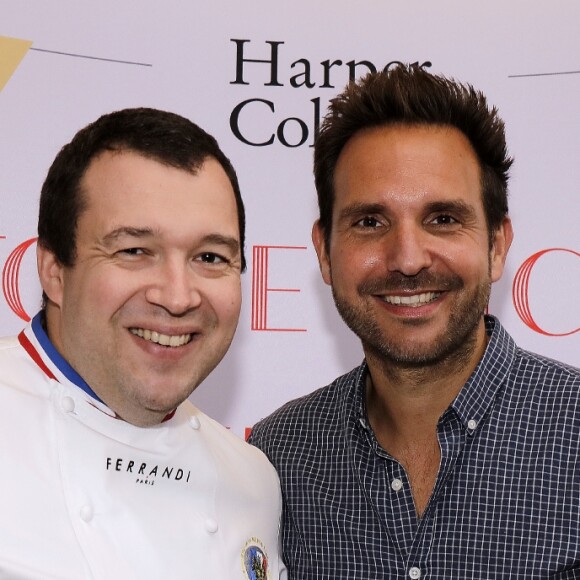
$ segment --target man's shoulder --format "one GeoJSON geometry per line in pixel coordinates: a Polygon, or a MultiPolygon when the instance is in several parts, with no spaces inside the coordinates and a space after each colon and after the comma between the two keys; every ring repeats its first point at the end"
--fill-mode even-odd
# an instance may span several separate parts
{"type": "Polygon", "coordinates": [[[528,350],[517,344],[507,331],[496,318],[487,315],[486,320],[487,331],[494,333],[484,359],[478,370],[480,379],[491,378],[502,382],[506,380],[512,392],[527,393],[533,391],[540,397],[554,395],[559,397],[566,389],[572,397],[580,399],[580,369],[558,360],[528,350]]]}
{"type": "Polygon", "coordinates": [[[9,337],[0,337],[0,384],[6,387],[10,387],[18,391],[37,392],[39,383],[43,382],[45,375],[39,367],[20,344],[17,336],[11,336],[9,337]]]}
{"type": "Polygon", "coordinates": [[[512,366],[506,394],[509,404],[531,405],[530,410],[534,417],[541,418],[545,425],[549,424],[575,429],[580,426],[580,369],[556,360],[519,348],[515,352],[514,362],[512,366]]]}
{"type": "Polygon", "coordinates": [[[269,470],[270,466],[264,454],[220,423],[202,412],[187,399],[179,409],[187,418],[192,429],[199,432],[203,437],[208,450],[216,461],[230,466],[236,463],[240,463],[255,470],[259,468],[269,470]]]}
{"type": "Polygon", "coordinates": [[[16,345],[18,342],[18,338],[15,334],[10,336],[4,336],[0,337],[0,349],[4,349],[4,348],[16,345]]]}
{"type": "Polygon", "coordinates": [[[524,379],[527,379],[541,387],[551,388],[556,387],[559,389],[564,388],[571,388],[576,391],[580,395],[578,388],[580,385],[580,369],[571,365],[518,347],[516,351],[514,372],[524,379]]]}
{"type": "Polygon", "coordinates": [[[5,336],[0,338],[0,357],[9,357],[13,356],[13,353],[20,348],[17,336],[5,336]]]}
{"type": "Polygon", "coordinates": [[[289,401],[271,414],[257,423],[252,430],[250,441],[254,445],[262,438],[274,438],[279,437],[286,438],[290,436],[299,437],[306,436],[314,431],[329,431],[340,428],[346,413],[351,412],[361,374],[365,372],[366,365],[361,365],[336,379],[331,383],[299,398],[289,401]]]}

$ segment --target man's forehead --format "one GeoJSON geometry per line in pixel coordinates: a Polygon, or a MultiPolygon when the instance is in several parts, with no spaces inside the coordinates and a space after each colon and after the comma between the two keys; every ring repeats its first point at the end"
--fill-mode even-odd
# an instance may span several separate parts
{"type": "Polygon", "coordinates": [[[112,227],[154,228],[159,227],[171,218],[176,220],[176,225],[196,221],[196,215],[203,215],[219,223],[225,223],[230,220],[237,222],[237,205],[232,185],[227,175],[217,160],[209,158],[196,174],[156,161],[134,152],[105,152],[89,167],[81,184],[81,200],[83,213],[98,212],[94,215],[105,217],[112,227]]]}
{"type": "MultiPolygon", "coordinates": [[[[195,178],[204,177],[204,182],[210,187],[214,182],[217,187],[224,188],[231,191],[232,199],[236,198],[230,178],[219,161],[213,157],[207,155],[199,165],[183,166],[177,165],[153,155],[148,155],[134,149],[122,148],[124,149],[104,150],[95,155],[87,167],[79,182],[80,193],[86,195],[96,185],[114,188],[118,185],[129,186],[149,186],[154,187],[156,182],[161,185],[165,182],[171,180],[171,176],[181,175],[186,177],[191,184],[197,183],[195,178]],[[151,174],[156,168],[164,168],[171,171],[151,174]],[[146,173],[149,179],[144,178],[143,173],[146,173]]],[[[123,195],[124,189],[120,186],[116,191],[116,195],[123,195]]]]}
{"type": "Polygon", "coordinates": [[[449,126],[427,125],[390,125],[365,129],[355,134],[344,147],[337,161],[334,176],[335,185],[342,179],[347,179],[361,172],[375,172],[379,175],[388,170],[410,171],[414,169],[420,172],[424,169],[434,169],[438,166],[447,168],[451,171],[455,167],[470,166],[468,170],[471,174],[474,168],[480,173],[480,162],[474,149],[466,136],[459,130],[449,126]]]}
{"type": "Polygon", "coordinates": [[[456,140],[461,141],[464,147],[477,157],[471,142],[465,133],[453,125],[434,123],[408,123],[398,122],[366,127],[355,132],[345,143],[340,153],[338,160],[346,154],[351,148],[370,146],[371,143],[393,143],[411,138],[418,140],[426,140],[435,141],[439,139],[446,139],[452,136],[456,140]]]}
{"type": "Polygon", "coordinates": [[[335,193],[334,220],[345,214],[360,213],[361,207],[366,207],[369,212],[381,213],[406,208],[418,208],[422,211],[435,205],[452,207],[471,206],[470,214],[483,211],[481,172],[479,161],[468,140],[459,130],[452,127],[433,125],[396,125],[376,127],[361,131],[353,137],[344,150],[338,162],[334,177],[335,193]]]}

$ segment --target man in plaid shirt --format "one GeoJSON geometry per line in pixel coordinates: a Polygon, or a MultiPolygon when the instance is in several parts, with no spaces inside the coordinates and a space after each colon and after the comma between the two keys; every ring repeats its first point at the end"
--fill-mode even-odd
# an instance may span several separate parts
{"type": "Polygon", "coordinates": [[[512,161],[507,152],[503,122],[481,92],[444,77],[432,75],[415,66],[401,66],[352,84],[333,101],[315,144],[315,177],[321,216],[312,229],[323,280],[331,286],[337,309],[351,330],[362,340],[364,363],[323,389],[287,404],[255,427],[250,440],[266,453],[279,472],[284,496],[283,549],[291,578],[305,580],[424,578],[504,579],[509,578],[580,578],[580,472],[579,467],[580,371],[520,349],[495,317],[485,315],[491,284],[500,278],[513,235],[507,201],[508,174],[512,161]]]}

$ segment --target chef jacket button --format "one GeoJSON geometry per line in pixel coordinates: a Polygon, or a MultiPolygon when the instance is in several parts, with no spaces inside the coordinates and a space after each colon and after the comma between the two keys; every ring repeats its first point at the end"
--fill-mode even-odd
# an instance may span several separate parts
{"type": "Polygon", "coordinates": [[[85,504],[87,505],[82,506],[79,513],[80,517],[83,521],[88,522],[93,519],[94,513],[93,509],[91,505],[85,504]]]}
{"type": "Polygon", "coordinates": [[[197,416],[191,416],[189,419],[190,426],[195,430],[197,430],[201,427],[200,422],[197,416]]]}
{"type": "Polygon", "coordinates": [[[74,411],[75,405],[74,401],[70,396],[66,396],[62,398],[61,402],[61,406],[62,410],[66,413],[70,413],[74,411]]]}
{"type": "Polygon", "coordinates": [[[207,532],[213,534],[217,532],[219,527],[217,522],[213,519],[212,518],[208,518],[205,522],[205,527],[207,532]]]}

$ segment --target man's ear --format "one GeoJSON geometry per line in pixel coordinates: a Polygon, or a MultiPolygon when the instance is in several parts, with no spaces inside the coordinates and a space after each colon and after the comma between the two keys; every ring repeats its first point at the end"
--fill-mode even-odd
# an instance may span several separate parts
{"type": "Polygon", "coordinates": [[[62,302],[64,283],[63,277],[64,273],[64,268],[57,259],[53,252],[49,250],[40,244],[37,244],[37,268],[40,281],[42,288],[49,300],[60,307],[62,302]]]}
{"type": "Polygon", "coordinates": [[[320,225],[319,219],[314,224],[312,230],[312,240],[318,257],[319,265],[323,280],[326,284],[331,285],[332,278],[331,273],[330,260],[327,251],[324,232],[320,225]]]}
{"type": "Polygon", "coordinates": [[[490,271],[492,283],[498,281],[502,276],[507,255],[513,239],[513,231],[511,219],[506,216],[494,234],[492,245],[490,252],[490,271]]]}

